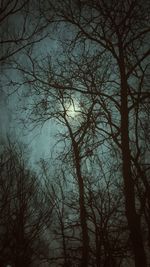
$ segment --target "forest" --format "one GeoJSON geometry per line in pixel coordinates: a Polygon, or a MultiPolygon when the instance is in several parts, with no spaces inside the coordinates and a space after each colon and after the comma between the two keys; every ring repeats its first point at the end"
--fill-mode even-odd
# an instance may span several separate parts
{"type": "Polygon", "coordinates": [[[0,4],[0,160],[0,267],[128,267],[150,267],[150,91],[149,87],[150,75],[150,1],[144,0],[2,0],[0,4]]]}

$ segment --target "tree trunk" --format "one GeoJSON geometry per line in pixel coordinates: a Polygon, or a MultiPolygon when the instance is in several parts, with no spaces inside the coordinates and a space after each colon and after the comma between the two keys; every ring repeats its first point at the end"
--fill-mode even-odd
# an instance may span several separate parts
{"type": "Polygon", "coordinates": [[[134,182],[132,178],[131,165],[131,159],[129,143],[129,123],[128,100],[128,87],[125,69],[125,65],[122,45],[120,42],[119,49],[119,66],[120,70],[121,88],[121,143],[122,147],[123,173],[124,184],[125,204],[126,216],[127,218],[133,249],[135,261],[135,267],[145,267],[147,266],[146,262],[146,258],[143,241],[142,238],[142,233],[141,228],[140,219],[136,211],[135,200],[134,182]]]}
{"type": "Polygon", "coordinates": [[[80,159],[80,155],[78,145],[75,141],[73,144],[73,145],[75,160],[76,175],[77,175],[79,190],[79,199],[80,215],[80,219],[82,231],[82,256],[81,267],[88,267],[89,257],[89,241],[88,232],[87,221],[87,217],[85,205],[85,198],[84,185],[83,178],[81,172],[80,159]]]}

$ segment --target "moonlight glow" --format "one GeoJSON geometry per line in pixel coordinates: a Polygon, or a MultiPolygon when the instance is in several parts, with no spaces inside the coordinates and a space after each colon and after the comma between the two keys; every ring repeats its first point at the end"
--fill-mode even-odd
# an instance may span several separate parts
{"type": "Polygon", "coordinates": [[[79,116],[80,108],[77,102],[75,100],[73,103],[73,101],[67,105],[67,114],[69,117],[76,118],[77,116],[78,114],[79,116]]]}

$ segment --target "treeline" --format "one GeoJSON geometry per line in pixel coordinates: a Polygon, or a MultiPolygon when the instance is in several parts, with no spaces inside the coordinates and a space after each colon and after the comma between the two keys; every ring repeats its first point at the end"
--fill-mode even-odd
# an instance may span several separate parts
{"type": "Polygon", "coordinates": [[[80,202],[80,186],[74,174],[69,173],[69,169],[66,173],[63,167],[52,175],[45,161],[40,161],[41,170],[39,175],[29,169],[24,148],[18,144],[10,142],[2,148],[0,159],[0,210],[1,214],[0,221],[0,265],[4,267],[8,265],[17,267],[22,266],[80,266],[82,263],[82,251],[88,246],[89,257],[88,262],[89,266],[122,266],[123,262],[127,262],[132,256],[132,250],[129,238],[127,224],[124,213],[122,193],[123,188],[118,178],[116,181],[116,173],[115,169],[110,171],[108,175],[103,172],[101,162],[97,162],[97,175],[93,172],[90,176],[86,176],[85,187],[85,196],[84,207],[86,210],[86,222],[88,238],[87,243],[83,239],[84,223],[81,216],[82,207],[80,202]]]}

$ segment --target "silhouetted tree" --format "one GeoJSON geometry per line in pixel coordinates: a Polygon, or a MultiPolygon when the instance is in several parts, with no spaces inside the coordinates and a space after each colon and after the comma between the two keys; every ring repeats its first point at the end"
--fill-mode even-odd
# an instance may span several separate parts
{"type": "Polygon", "coordinates": [[[46,206],[45,195],[42,191],[42,187],[35,173],[30,171],[25,162],[23,153],[21,148],[18,148],[16,144],[10,144],[1,151],[0,174],[0,208],[1,212],[0,225],[0,248],[1,254],[0,258],[1,266],[5,266],[9,264],[16,267],[23,266],[31,266],[32,263],[39,260],[42,255],[41,245],[44,240],[44,235],[50,221],[52,206],[46,206]]]}
{"type": "MultiPolygon", "coordinates": [[[[130,139],[130,119],[131,115],[130,104],[130,99],[131,93],[134,98],[136,105],[138,100],[139,95],[137,88],[133,90],[132,84],[141,77],[141,67],[143,70],[150,52],[148,45],[149,32],[150,30],[148,21],[149,15],[148,13],[149,5],[147,1],[144,3],[140,1],[120,1],[122,2],[112,1],[107,2],[101,1],[65,1],[62,6],[58,0],[54,6],[53,2],[49,1],[51,9],[52,7],[55,13],[57,21],[63,21],[69,25],[73,32],[72,36],[70,38],[70,43],[74,46],[81,41],[86,47],[86,42],[90,42],[102,51],[107,52],[111,59],[111,62],[116,65],[116,80],[118,83],[118,93],[120,97],[119,103],[120,123],[120,146],[122,157],[122,171],[124,183],[124,191],[126,212],[135,259],[135,266],[147,266],[140,219],[136,206],[136,200],[135,187],[132,169],[132,155],[130,139]]],[[[140,101],[145,98],[149,98],[149,93],[144,91],[140,93],[140,101]]],[[[62,89],[66,86],[61,84],[53,87],[62,89]]],[[[50,82],[50,86],[55,84],[50,82]]],[[[75,89],[73,85],[71,90],[75,89]]],[[[93,93],[91,88],[91,94],[93,93]]]]}

